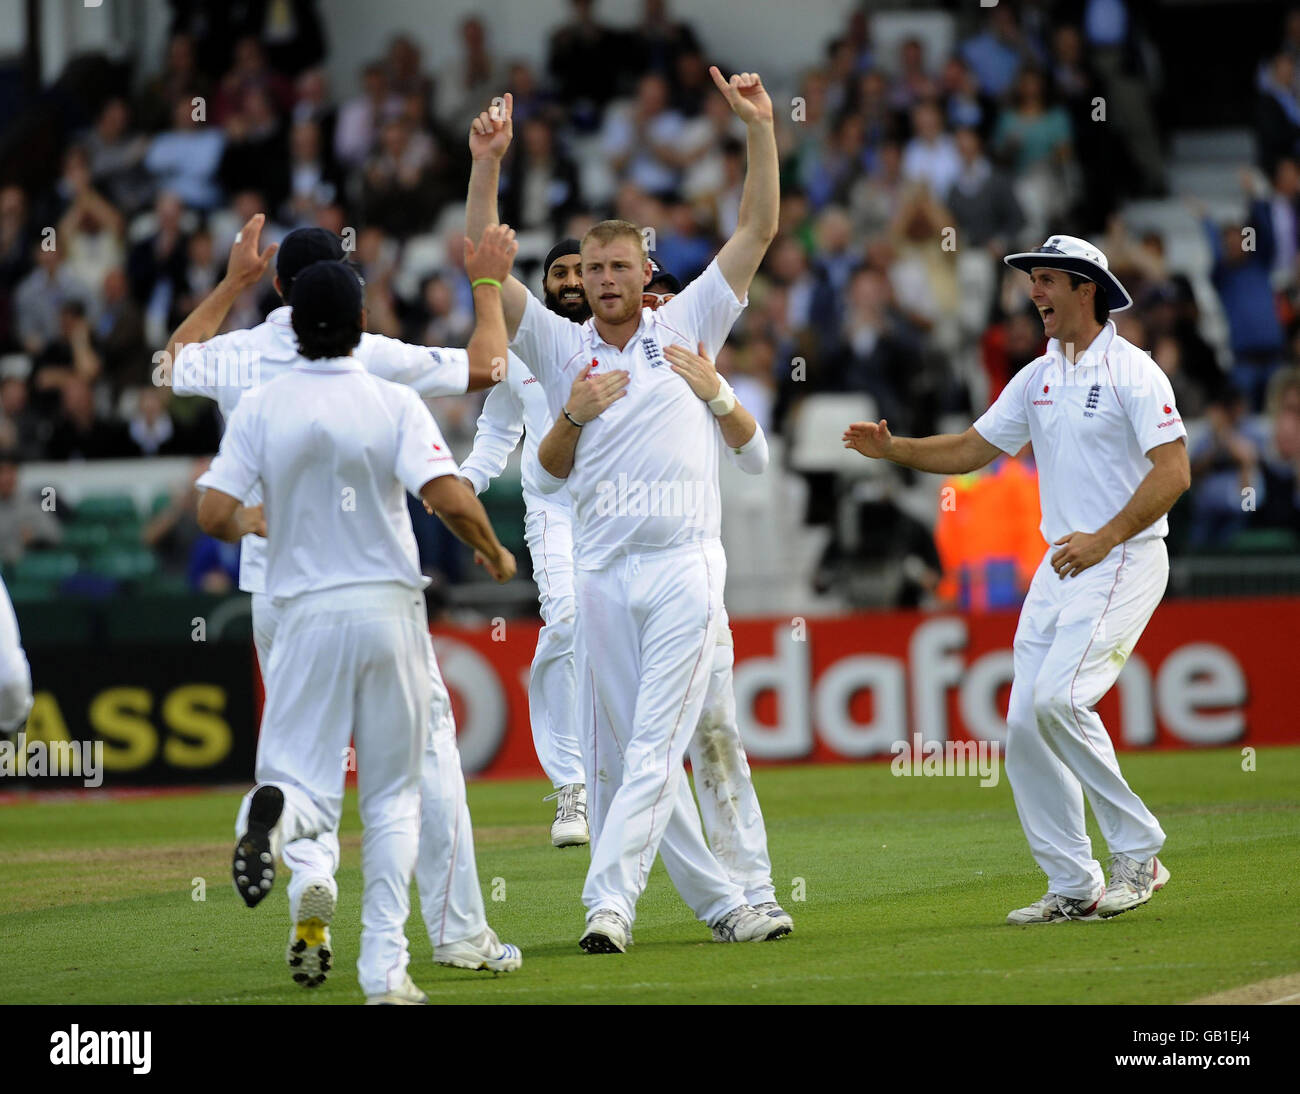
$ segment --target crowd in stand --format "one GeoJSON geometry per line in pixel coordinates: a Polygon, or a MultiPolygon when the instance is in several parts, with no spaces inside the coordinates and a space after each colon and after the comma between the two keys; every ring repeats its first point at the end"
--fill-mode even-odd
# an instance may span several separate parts
{"type": "MultiPolygon", "coordinates": [[[[471,16],[458,25],[458,57],[434,71],[409,35],[395,35],[384,56],[364,66],[356,96],[336,97],[323,71],[328,34],[311,0],[295,0],[287,27],[269,19],[239,25],[210,4],[180,5],[163,60],[67,136],[57,176],[38,188],[0,183],[0,450],[24,460],[212,453],[221,425],[204,400],[175,400],[151,381],[168,333],[220,277],[234,232],[253,211],[267,212],[269,241],[302,224],[349,232],[366,285],[370,329],[425,344],[464,345],[474,322],[461,257],[468,118],[506,88],[514,92],[516,140],[502,174],[501,217],[518,229],[525,277],[553,241],[610,214],[654,227],[658,261],[686,283],[701,271],[735,225],[744,170],[744,135],[706,75],[710,62],[728,70],[727,42],[708,42],[661,0],[647,0],[637,26],[607,27],[594,0],[572,0],[569,18],[543,36],[536,58],[506,58],[495,51],[489,25],[471,16]]],[[[1300,238],[1300,12],[1287,19],[1282,50],[1259,69],[1258,162],[1242,225],[1205,225],[1215,262],[1210,277],[1228,320],[1228,345],[1207,342],[1192,281],[1168,269],[1161,235],[1131,236],[1116,214],[1123,200],[1167,194],[1148,47],[1133,0],[1000,3],[960,14],[953,50],[935,57],[920,37],[881,49],[862,10],[798,70],[792,87],[774,86],[783,169],[781,227],[722,362],[768,432],[790,434],[799,400],[813,392],[866,392],[897,433],[931,433],[951,418],[972,419],[1045,344],[1022,277],[1002,267],[1000,256],[1060,231],[1094,238],[1138,304],[1115,318],[1121,334],[1150,351],[1172,380],[1184,416],[1210,422],[1192,457],[1198,472],[1193,542],[1221,543],[1241,521],[1240,486],[1257,487],[1270,520],[1296,527],[1298,383],[1280,374],[1300,361],[1300,321],[1291,318],[1300,238]],[[1256,246],[1242,247],[1242,226],[1254,227],[1256,246]]],[[[464,449],[482,397],[439,402],[443,430],[464,449]]],[[[233,308],[228,326],[255,324],[276,301],[268,283],[233,308]]]]}

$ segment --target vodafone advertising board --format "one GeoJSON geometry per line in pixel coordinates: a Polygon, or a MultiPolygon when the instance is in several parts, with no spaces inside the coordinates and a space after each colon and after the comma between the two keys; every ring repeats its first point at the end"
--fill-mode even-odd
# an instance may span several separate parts
{"type": "MultiPolygon", "coordinates": [[[[764,618],[732,621],[736,652],[735,685],[740,726],[750,758],[756,761],[854,761],[890,756],[890,746],[919,732],[928,740],[972,738],[1005,741],[1005,716],[1010,687],[1016,612],[982,614],[866,613],[823,619],[764,618]]],[[[1160,606],[1113,689],[1097,706],[1119,749],[1300,743],[1300,723],[1290,696],[1291,672],[1284,667],[1300,648],[1300,597],[1275,599],[1170,601],[1160,606]]],[[[527,683],[538,624],[513,622],[496,629],[434,628],[435,648],[454,701],[465,771],[485,776],[539,775],[528,718],[527,683]]]]}

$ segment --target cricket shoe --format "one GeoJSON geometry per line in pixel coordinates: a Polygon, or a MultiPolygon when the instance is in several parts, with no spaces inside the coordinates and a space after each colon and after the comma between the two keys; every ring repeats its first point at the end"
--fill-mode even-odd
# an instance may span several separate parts
{"type": "Polygon", "coordinates": [[[558,800],[554,819],[551,828],[551,842],[557,848],[586,845],[590,842],[586,802],[585,785],[576,783],[563,785],[543,801],[558,800]]]}
{"type": "Polygon", "coordinates": [[[421,1005],[429,1003],[427,995],[415,985],[408,974],[404,978],[404,982],[398,987],[381,994],[369,995],[366,999],[366,1005],[421,1005]]]}
{"type": "Polygon", "coordinates": [[[1025,925],[1059,923],[1074,921],[1085,922],[1098,921],[1101,917],[1096,913],[1102,897],[1093,900],[1070,898],[1049,892],[1031,905],[1014,910],[1005,917],[1008,925],[1025,925]]]}
{"type": "Polygon", "coordinates": [[[255,907],[271,890],[275,876],[274,857],[271,847],[271,834],[282,814],[284,803],[283,793],[277,786],[267,784],[257,787],[251,799],[245,833],[239,838],[232,857],[232,874],[235,886],[248,907],[255,907]]]}
{"type": "Polygon", "coordinates": [[[791,933],[792,920],[787,923],[779,922],[773,917],[758,911],[750,905],[741,905],[725,914],[712,925],[712,939],[716,942],[745,942],[777,940],[791,933]]]}
{"type": "Polygon", "coordinates": [[[300,899],[296,922],[292,925],[286,957],[294,981],[306,988],[315,988],[324,982],[331,967],[332,956],[329,926],[335,909],[336,898],[330,887],[324,884],[310,884],[304,891],[300,899]]]}
{"type": "Polygon", "coordinates": [[[792,933],[794,924],[792,917],[775,901],[762,902],[752,906],[755,911],[770,918],[776,922],[783,925],[792,933]]]}
{"type": "Polygon", "coordinates": [[[522,955],[520,949],[514,945],[501,943],[493,930],[489,927],[476,938],[436,946],[434,953],[436,963],[446,966],[497,973],[517,971],[522,965],[522,955]]]}
{"type": "Polygon", "coordinates": [[[1110,918],[1144,904],[1171,879],[1171,873],[1157,857],[1144,862],[1123,854],[1118,853],[1112,856],[1110,877],[1105,894],[1099,905],[1098,912],[1103,918],[1110,918]]]}
{"type": "Polygon", "coordinates": [[[612,909],[598,909],[588,922],[585,932],[579,942],[581,949],[588,954],[624,953],[631,942],[630,924],[624,916],[612,909]]]}

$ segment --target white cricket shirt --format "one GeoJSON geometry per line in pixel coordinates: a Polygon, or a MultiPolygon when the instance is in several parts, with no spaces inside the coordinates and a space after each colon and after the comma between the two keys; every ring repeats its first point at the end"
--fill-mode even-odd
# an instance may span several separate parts
{"type": "Polygon", "coordinates": [[[504,469],[510,454],[523,436],[524,448],[521,463],[521,477],[526,510],[531,513],[540,506],[569,509],[567,490],[545,493],[539,484],[540,465],[537,456],[539,446],[554,421],[542,385],[518,356],[512,352],[508,354],[508,369],[506,378],[494,386],[488,394],[478,421],[472,451],[461,464],[461,474],[472,482],[476,493],[481,494],[504,469]]]}
{"type": "MultiPolygon", "coordinates": [[[[173,390],[180,395],[200,395],[215,400],[227,422],[244,394],[288,371],[301,361],[288,305],[273,310],[262,323],[250,329],[228,332],[204,342],[185,344],[173,366],[173,390]]],[[[377,376],[412,388],[423,398],[465,394],[469,381],[469,354],[463,349],[418,346],[365,332],[353,353],[353,360],[377,376]]],[[[266,542],[255,536],[245,536],[241,545],[239,588],[245,592],[263,593],[266,542]]],[[[261,497],[255,493],[243,499],[251,506],[260,503],[261,497]]]]}
{"type": "Polygon", "coordinates": [[[547,397],[550,422],[559,416],[577,374],[594,361],[593,373],[623,369],[630,373],[627,395],[583,427],[568,485],[574,516],[575,564],[580,569],[599,569],[621,554],[667,548],[720,536],[717,426],[708,407],[670,367],[662,349],[676,343],[695,351],[701,341],[710,357],[715,356],[747,301],[738,301],[714,260],[701,276],[657,310],[643,308],[639,327],[621,351],[599,336],[592,318],[580,325],[551,312],[531,294],[512,346],[540,382],[547,397]]]}
{"type": "MultiPolygon", "coordinates": [[[[1023,368],[1012,378],[991,407],[973,424],[979,435],[1011,455],[1031,440],[1038,473],[1042,521],[1039,529],[1049,544],[1072,532],[1095,533],[1124,507],[1153,466],[1145,453],[1158,446],[1187,436],[1167,376],[1149,356],[1118,335],[1110,321],[1073,365],[1066,359],[1056,338],[1049,341],[1047,352],[1023,368]]],[[[1136,541],[1168,535],[1167,518],[1162,517],[1132,538],[1136,541]]]]}
{"type": "Polygon", "coordinates": [[[197,485],[247,499],[260,483],[267,524],[264,591],[276,599],[345,585],[396,581],[420,590],[425,586],[404,493],[416,494],[432,478],[457,473],[456,463],[430,414],[412,389],[373,376],[351,357],[302,362],[284,374],[246,393],[229,419],[218,455],[197,485]]]}

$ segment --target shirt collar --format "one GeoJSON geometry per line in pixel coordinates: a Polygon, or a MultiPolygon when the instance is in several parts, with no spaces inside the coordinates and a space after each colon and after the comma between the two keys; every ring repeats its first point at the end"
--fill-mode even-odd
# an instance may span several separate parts
{"type": "MultiPolygon", "coordinates": [[[[588,344],[594,353],[597,345],[606,346],[616,352],[620,352],[614,346],[603,339],[595,327],[593,316],[584,322],[583,326],[587,339],[588,344]]],[[[653,321],[655,313],[653,309],[642,307],[641,312],[641,317],[638,327],[627,343],[628,346],[643,337],[648,330],[649,323],[653,321]]]]}
{"type": "Polygon", "coordinates": [[[293,367],[295,371],[339,373],[354,371],[363,371],[360,362],[354,357],[348,356],[338,358],[309,360],[303,359],[293,367]]]}
{"type": "Polygon", "coordinates": [[[1105,325],[1074,363],[1065,358],[1058,339],[1054,338],[1048,341],[1047,355],[1059,360],[1063,365],[1072,365],[1076,367],[1099,364],[1103,361],[1116,336],[1116,329],[1114,321],[1108,319],[1105,325]]]}

